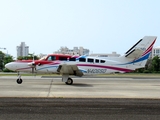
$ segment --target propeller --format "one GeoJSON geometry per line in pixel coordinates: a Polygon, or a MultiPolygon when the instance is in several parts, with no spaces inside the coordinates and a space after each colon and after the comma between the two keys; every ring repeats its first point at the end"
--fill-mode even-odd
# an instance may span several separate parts
{"type": "Polygon", "coordinates": [[[34,58],[34,52],[33,54],[33,59],[31,63],[28,63],[28,65],[32,67],[32,74],[35,73],[37,72],[35,72],[36,70],[36,66],[34,58]]]}
{"type": "Polygon", "coordinates": [[[32,74],[35,73],[36,69],[36,65],[34,64],[32,64],[32,74]]]}
{"type": "Polygon", "coordinates": [[[34,72],[36,77],[36,71],[35,73],[36,69],[36,65],[34,59],[34,54],[33,52],[33,56],[32,69],[32,75],[34,72]]]}

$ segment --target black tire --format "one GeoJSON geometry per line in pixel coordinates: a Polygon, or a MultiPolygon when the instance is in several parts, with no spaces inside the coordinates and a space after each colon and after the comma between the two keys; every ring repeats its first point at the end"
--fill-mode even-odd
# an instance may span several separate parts
{"type": "Polygon", "coordinates": [[[20,78],[18,78],[17,81],[18,84],[21,84],[22,83],[22,79],[20,78]]]}
{"type": "Polygon", "coordinates": [[[66,83],[68,85],[72,85],[73,84],[73,80],[70,78],[69,77],[66,83]]]}

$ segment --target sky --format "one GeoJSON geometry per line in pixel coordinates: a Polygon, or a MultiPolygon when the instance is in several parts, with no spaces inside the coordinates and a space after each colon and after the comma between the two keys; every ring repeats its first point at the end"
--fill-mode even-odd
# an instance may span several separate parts
{"type": "Polygon", "coordinates": [[[109,53],[116,52],[122,55],[139,40],[145,36],[157,36],[157,40],[154,47],[160,46],[160,1],[158,0],[0,0],[0,48],[6,48],[6,50],[0,49],[3,52],[7,52],[14,57],[18,56],[17,55],[16,46],[20,46],[21,42],[25,42],[28,47],[29,45],[29,53],[34,53],[37,55],[41,53],[45,54],[49,54],[60,49],[61,46],[70,48],[68,49],[73,49],[73,47],[83,47],[90,50],[90,53],[109,53]]]}

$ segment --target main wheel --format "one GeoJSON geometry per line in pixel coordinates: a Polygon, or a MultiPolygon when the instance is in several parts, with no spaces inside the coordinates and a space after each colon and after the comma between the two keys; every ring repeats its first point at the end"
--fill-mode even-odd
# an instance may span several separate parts
{"type": "Polygon", "coordinates": [[[18,84],[21,84],[22,83],[22,79],[20,78],[18,78],[17,81],[18,84]]]}
{"type": "Polygon", "coordinates": [[[72,85],[73,84],[73,80],[70,78],[69,77],[66,83],[68,85],[72,85]]]}

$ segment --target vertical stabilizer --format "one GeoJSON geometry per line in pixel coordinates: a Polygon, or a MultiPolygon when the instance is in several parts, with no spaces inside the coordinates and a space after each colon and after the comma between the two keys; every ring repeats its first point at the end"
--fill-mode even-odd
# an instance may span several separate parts
{"type": "Polygon", "coordinates": [[[152,51],[153,46],[157,38],[156,36],[146,36],[144,37],[140,40],[132,47],[125,53],[125,57],[128,58],[133,59],[133,61],[129,63],[132,64],[136,65],[137,68],[141,68],[144,67],[150,55],[150,54],[152,51]]]}

